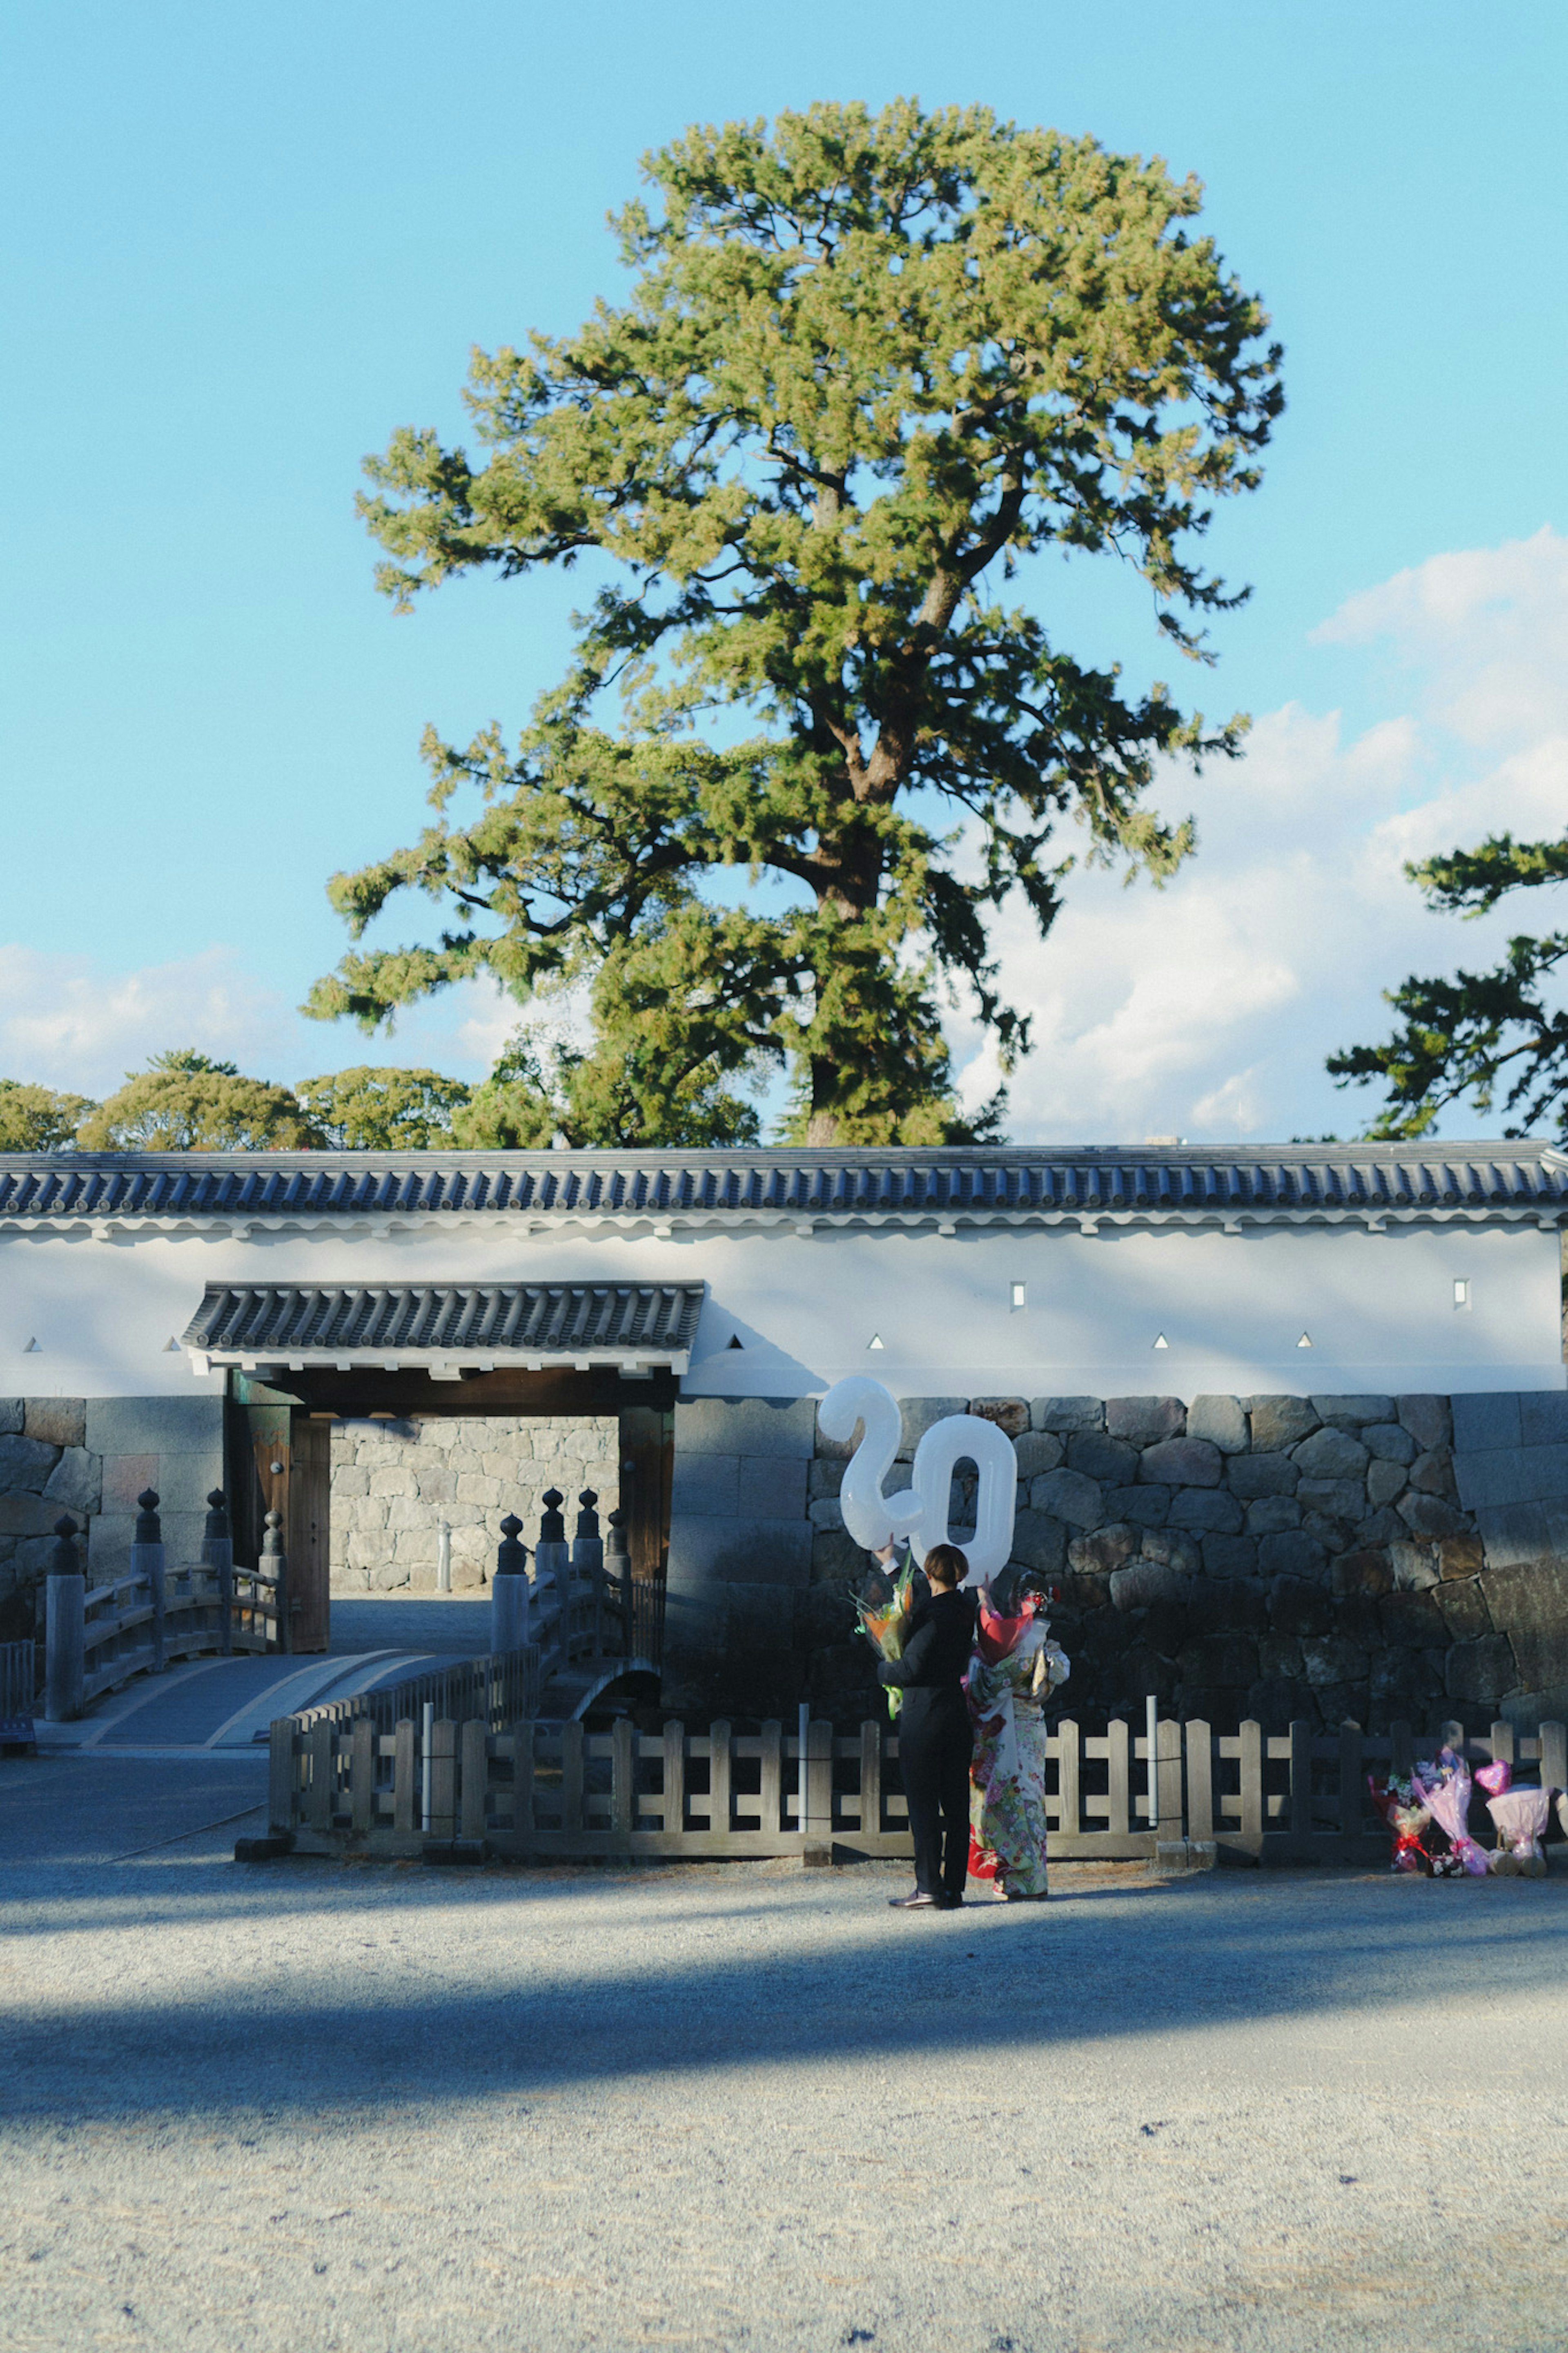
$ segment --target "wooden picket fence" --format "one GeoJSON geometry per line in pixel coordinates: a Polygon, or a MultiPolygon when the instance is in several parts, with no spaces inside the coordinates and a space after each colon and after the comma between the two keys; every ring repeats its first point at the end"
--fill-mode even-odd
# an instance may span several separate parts
{"type": "MultiPolygon", "coordinates": [[[[872,1719],[847,1736],[815,1721],[806,1726],[803,1802],[800,1736],[773,1721],[747,1735],[721,1720],[697,1733],[672,1720],[650,1735],[624,1718],[596,1734],[577,1724],[518,1723],[500,1731],[483,1718],[399,1721],[389,1732],[366,1717],[344,1724],[321,1714],[272,1725],[269,1775],[270,1851],[557,1859],[784,1856],[826,1863],[834,1854],[910,1857],[907,1806],[896,1783],[897,1732],[872,1719]]],[[[1118,1718],[1096,1735],[1064,1718],[1047,1740],[1050,1852],[1060,1860],[1143,1859],[1174,1867],[1206,1867],[1226,1853],[1250,1862],[1373,1862],[1387,1856],[1388,1836],[1367,1800],[1366,1776],[1402,1772],[1447,1741],[1478,1763],[1505,1757],[1560,1788],[1568,1782],[1568,1731],[1550,1723],[1533,1738],[1495,1724],[1489,1736],[1467,1738],[1456,1723],[1419,1738],[1405,1725],[1378,1738],[1350,1726],[1327,1736],[1303,1723],[1270,1736],[1253,1721],[1225,1736],[1201,1721],[1159,1723],[1153,1746],[1118,1718]]]]}

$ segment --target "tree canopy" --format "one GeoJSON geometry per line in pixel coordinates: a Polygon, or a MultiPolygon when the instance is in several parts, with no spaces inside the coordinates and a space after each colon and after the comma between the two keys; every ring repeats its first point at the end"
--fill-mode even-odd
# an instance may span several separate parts
{"type": "Polygon", "coordinates": [[[289,1088],[240,1075],[235,1064],[212,1060],[191,1048],[153,1056],[144,1071],[127,1074],[126,1082],[84,1119],[76,1140],[87,1150],[198,1151],[295,1149],[320,1145],[322,1136],[289,1088]]]}
{"type": "MultiPolygon", "coordinates": [[[[1385,997],[1402,1020],[1394,1037],[1379,1045],[1353,1047],[1330,1059],[1327,1067],[1342,1085],[1383,1082],[1388,1100],[1367,1132],[1373,1136],[1419,1136],[1429,1132],[1446,1108],[1466,1098],[1483,1114],[1491,1112],[1500,1093],[1510,1137],[1522,1136],[1547,1121],[1568,1140],[1568,1009],[1550,1002],[1552,978],[1568,954],[1568,932],[1513,936],[1501,962],[1489,970],[1435,977],[1411,976],[1385,997]]],[[[1434,910],[1479,917],[1516,892],[1543,889],[1568,881],[1568,837],[1543,842],[1518,842],[1505,834],[1405,869],[1434,910]]]]}
{"type": "Polygon", "coordinates": [[[0,1078],[0,1151],[26,1153],[58,1149],[70,1145],[82,1121],[97,1108],[90,1099],[36,1084],[0,1078]]]}
{"type": "Polygon", "coordinates": [[[295,1091],[301,1110],[326,1145],[342,1150],[425,1149],[452,1143],[454,1114],[469,1102],[471,1091],[467,1084],[427,1069],[362,1065],[300,1082],[295,1091]]]}
{"type": "Polygon", "coordinates": [[[1029,1043],[1026,1021],[1000,995],[987,918],[1015,891],[1047,933],[1072,867],[1088,859],[1163,878],[1193,846],[1191,826],[1163,822],[1144,799],[1159,761],[1234,754],[1241,733],[1073,656],[1029,606],[1003,598],[1020,559],[1044,552],[1115,554],[1143,576],[1172,650],[1202,660],[1204,617],[1238,602],[1191,554],[1219,499],[1250,488],[1281,396],[1265,313],[1189,226],[1202,192],[1162,165],[970,108],[929,113],[903,100],[876,114],[849,104],[690,132],[643,163],[653,200],[629,204],[613,224],[634,286],[623,308],[601,301],[578,333],[474,356],[467,396],[480,456],[408,428],[372,462],[363,512],[387,555],[378,580],[400,607],[459,572],[490,566],[506,577],[591,557],[597,586],[568,670],[513,751],[491,725],[461,749],[426,733],[433,819],[414,844],[329,885],[356,942],[400,892],[426,893],[446,919],[437,945],[351,950],[306,1009],[374,1028],[431,990],[487,972],[521,1001],[569,988],[587,995],[594,1043],[565,1076],[584,1141],[744,1133],[747,1089],[769,1066],[789,1069],[800,1124],[816,1141],[924,1142],[962,1135],[940,1016],[943,995],[963,991],[1008,1065],[1029,1043]]]}

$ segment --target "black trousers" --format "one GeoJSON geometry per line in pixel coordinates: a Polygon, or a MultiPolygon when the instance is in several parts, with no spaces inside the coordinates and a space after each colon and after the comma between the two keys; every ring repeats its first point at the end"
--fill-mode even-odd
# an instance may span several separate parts
{"type": "Polygon", "coordinates": [[[970,1831],[970,1773],[973,1747],[973,1731],[961,1694],[956,1708],[930,1713],[910,1711],[908,1694],[900,1724],[900,1759],[913,1839],[917,1888],[932,1896],[962,1897],[967,1876],[970,1831]]]}

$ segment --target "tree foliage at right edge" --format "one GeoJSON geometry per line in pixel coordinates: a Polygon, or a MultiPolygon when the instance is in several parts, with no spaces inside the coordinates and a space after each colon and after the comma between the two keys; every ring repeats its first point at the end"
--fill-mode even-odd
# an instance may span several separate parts
{"type": "Polygon", "coordinates": [[[1028,1045],[1027,1024],[999,993],[988,920],[1016,892],[1044,935],[1080,856],[1163,877],[1191,847],[1191,828],[1163,824],[1143,801],[1158,760],[1233,754],[1240,734],[1076,658],[1002,588],[1021,557],[1048,550],[1118,555],[1143,576],[1172,649],[1202,659],[1201,618],[1237,601],[1188,553],[1219,498],[1249,489],[1281,396],[1263,311],[1191,228],[1199,186],[1084,140],[900,100],[881,111],[828,104],[761,122],[694,129],[644,164],[655,203],[628,205],[615,225],[635,287],[624,309],[601,302],[578,333],[474,358],[468,393],[481,458],[406,429],[373,465],[365,516],[388,554],[380,583],[398,604],[475,567],[510,576],[592,556],[612,574],[580,619],[574,661],[515,752],[488,728],[463,750],[427,735],[434,819],[416,842],[330,886],[356,941],[401,892],[428,895],[447,923],[437,945],[349,952],[307,1009],[374,1028],[434,989],[488,974],[521,1002],[576,987],[592,1004],[594,1045],[558,1073],[582,1141],[693,1141],[744,1132],[746,1085],[782,1062],[811,1141],[928,1143],[956,1133],[940,999],[962,989],[1008,1064],[1028,1045]],[[785,886],[769,897],[714,890],[723,872],[785,886]],[[475,789],[479,816],[456,823],[453,797],[475,789]]]}
{"type": "MultiPolygon", "coordinates": [[[[1500,965],[1482,972],[1459,971],[1452,977],[1410,977],[1386,997],[1402,1020],[1394,1036],[1380,1045],[1353,1047],[1330,1059],[1327,1067],[1342,1084],[1384,1082],[1387,1103],[1367,1131],[1373,1137],[1417,1137],[1429,1132],[1446,1108],[1467,1097],[1478,1111],[1489,1113],[1500,1096],[1510,1138],[1523,1136],[1548,1121],[1568,1140],[1568,1012],[1550,1002],[1550,985],[1568,952],[1568,933],[1515,935],[1500,965]]],[[[1515,892],[1541,889],[1568,881],[1568,839],[1517,843],[1507,834],[1405,869],[1434,910],[1479,918],[1515,892]]]]}

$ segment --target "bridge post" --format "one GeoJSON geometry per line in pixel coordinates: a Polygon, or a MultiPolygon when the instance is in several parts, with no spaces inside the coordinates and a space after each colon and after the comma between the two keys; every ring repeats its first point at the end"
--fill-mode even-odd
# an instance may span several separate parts
{"type": "Polygon", "coordinates": [[[617,1508],[607,1514],[607,1534],[605,1540],[605,1559],[606,1577],[614,1588],[615,1605],[620,1617],[623,1630],[622,1655],[629,1658],[635,1652],[635,1643],[631,1567],[622,1510],[617,1508]]]}
{"type": "Polygon", "coordinates": [[[604,1614],[605,1592],[604,1546],[595,1508],[598,1498],[595,1490],[582,1491],[571,1554],[571,1573],[574,1580],[581,1578],[588,1582],[593,1589],[593,1655],[596,1658],[604,1656],[604,1614]]]}
{"type": "Polygon", "coordinates": [[[233,1625],[233,1544],[225,1491],[216,1487],[205,1497],[208,1506],[201,1551],[202,1564],[216,1575],[218,1589],[218,1624],[220,1653],[226,1656],[232,1654],[233,1625]]]}
{"type": "Polygon", "coordinates": [[[75,1521],[66,1514],[55,1524],[56,1543],[47,1573],[46,1615],[46,1719],[50,1722],[69,1722],[80,1716],[84,1703],[85,1650],[85,1582],[75,1541],[77,1532],[75,1521]]]}
{"type": "Polygon", "coordinates": [[[131,1574],[147,1583],[152,1607],[152,1672],[161,1672],[166,1669],[165,1589],[165,1558],[158,1509],[160,1499],[157,1492],[148,1488],[137,1497],[138,1511],[130,1554],[131,1574]]]}
{"type": "Polygon", "coordinates": [[[496,1654],[525,1649],[529,1639],[528,1620],[531,1587],[528,1572],[526,1548],[519,1540],[522,1523],[510,1513],[501,1521],[501,1535],[491,1588],[491,1651],[496,1654]]]}
{"type": "Polygon", "coordinates": [[[273,1582],[279,1651],[284,1654],[291,1653],[291,1632],[289,1624],[287,1562],[280,1514],[269,1510],[265,1516],[260,1565],[261,1572],[273,1582]]]}

